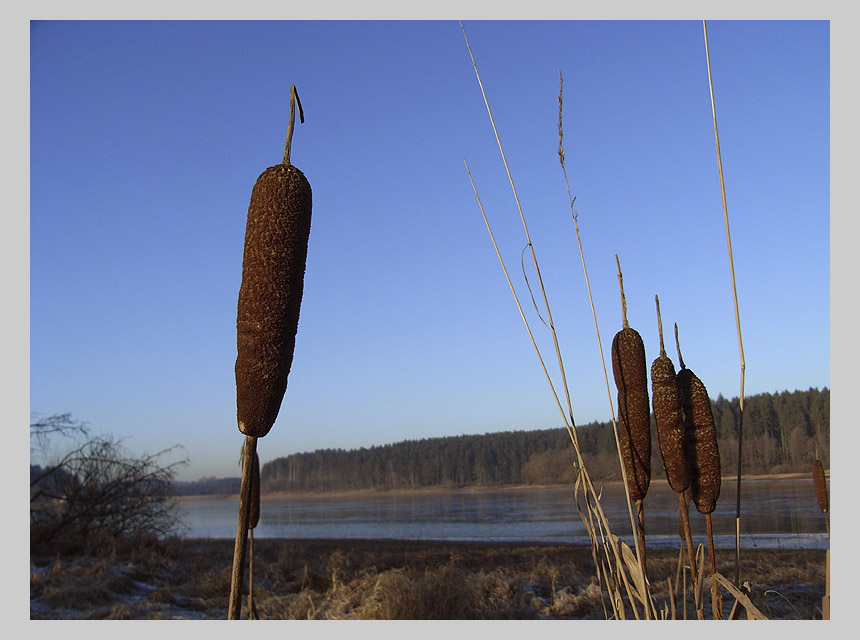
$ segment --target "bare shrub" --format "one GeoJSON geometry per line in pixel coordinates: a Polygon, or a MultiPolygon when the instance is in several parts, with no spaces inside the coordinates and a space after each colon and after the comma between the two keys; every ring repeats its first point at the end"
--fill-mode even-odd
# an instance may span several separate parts
{"type": "Polygon", "coordinates": [[[133,458],[123,447],[121,442],[108,435],[92,435],[83,423],[72,420],[68,413],[31,422],[30,510],[31,520],[31,552],[57,552],[66,553],[87,552],[106,545],[110,548],[123,537],[166,535],[179,526],[171,499],[173,478],[179,467],[188,463],[186,458],[164,465],[160,459],[182,447],[177,446],[155,453],[133,458]]]}

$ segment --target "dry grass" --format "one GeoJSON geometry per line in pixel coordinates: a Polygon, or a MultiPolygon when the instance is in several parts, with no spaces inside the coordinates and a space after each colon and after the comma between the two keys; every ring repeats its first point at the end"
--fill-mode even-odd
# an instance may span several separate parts
{"type": "MultiPolygon", "coordinates": [[[[414,541],[282,540],[255,540],[254,601],[261,619],[449,619],[601,619],[605,617],[590,549],[560,544],[457,543],[414,541]]],[[[31,558],[31,619],[226,619],[233,551],[231,540],[174,540],[119,548],[101,557],[31,558]]],[[[820,619],[825,576],[824,550],[802,551],[746,551],[741,571],[751,585],[751,599],[771,619],[820,619]]],[[[649,579],[658,610],[668,607],[667,577],[675,581],[678,565],[678,550],[649,550],[649,579]]],[[[732,569],[731,554],[725,554],[717,568],[724,573],[732,569]]],[[[687,618],[694,617],[691,596],[687,606],[687,618]]],[[[732,599],[726,595],[724,615],[728,615],[732,599]]],[[[682,603],[676,602],[677,617],[682,618],[682,603]]],[[[243,617],[247,617],[247,598],[243,598],[243,617]]]]}

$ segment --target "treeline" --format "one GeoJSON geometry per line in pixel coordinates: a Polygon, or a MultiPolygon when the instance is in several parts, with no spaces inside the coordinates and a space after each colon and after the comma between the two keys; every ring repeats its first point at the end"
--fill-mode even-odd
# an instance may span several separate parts
{"type": "MultiPolygon", "coordinates": [[[[573,449],[566,428],[555,428],[421,439],[352,450],[328,449],[289,455],[264,464],[260,471],[263,491],[378,489],[568,483],[573,481],[573,449]]],[[[744,399],[743,473],[747,474],[808,472],[817,454],[829,469],[829,390],[811,388],[806,391],[758,394],[744,399]]],[[[585,463],[593,480],[620,479],[620,472],[612,422],[595,422],[577,427],[577,436],[585,463]]],[[[712,401],[724,476],[736,474],[739,400],[720,397],[712,401]]],[[[652,417],[653,477],[662,477],[663,473],[652,417]]]]}
{"type": "Polygon", "coordinates": [[[210,477],[204,477],[196,481],[175,481],[173,484],[173,493],[178,496],[191,495],[225,495],[239,494],[241,486],[241,478],[237,477],[226,477],[222,478],[210,477]]]}

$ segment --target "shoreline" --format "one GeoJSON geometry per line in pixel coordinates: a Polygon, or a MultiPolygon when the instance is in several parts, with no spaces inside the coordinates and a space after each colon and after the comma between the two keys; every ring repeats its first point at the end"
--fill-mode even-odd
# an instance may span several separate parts
{"type": "MultiPolygon", "coordinates": [[[[460,487],[446,487],[440,486],[413,488],[375,489],[344,489],[338,490],[265,492],[261,494],[261,500],[304,499],[339,499],[348,498],[357,499],[384,496],[420,496],[465,493],[493,493],[513,491],[552,490],[573,489],[572,485],[564,483],[559,484],[511,485],[492,486],[488,485],[467,485],[460,487]]],[[[792,479],[811,478],[811,473],[794,472],[743,476],[742,482],[765,481],[792,479]]],[[[204,500],[239,499],[239,493],[221,493],[217,494],[208,494],[173,496],[179,502],[191,500],[197,501],[204,500]]],[[[598,483],[602,486],[613,487],[622,485],[622,480],[610,480],[598,483]]],[[[737,474],[722,477],[722,483],[736,483],[737,474]]],[[[825,473],[829,479],[829,470],[825,473]]]]}

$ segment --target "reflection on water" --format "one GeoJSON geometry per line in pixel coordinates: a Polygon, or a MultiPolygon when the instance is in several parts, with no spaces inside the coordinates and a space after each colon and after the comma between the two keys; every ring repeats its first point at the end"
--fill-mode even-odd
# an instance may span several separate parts
{"type": "MultiPolygon", "coordinates": [[[[589,543],[577,509],[572,488],[519,490],[434,492],[411,494],[380,493],[356,497],[262,498],[261,521],[255,531],[256,538],[379,538],[478,541],[523,541],[589,543]]],[[[824,516],[819,511],[811,478],[743,481],[742,491],[741,536],[744,547],[826,548],[824,516]]],[[[239,500],[233,499],[186,500],[179,503],[181,519],[188,525],[187,537],[234,538],[239,500]]],[[[664,480],[653,482],[645,499],[645,527],[650,546],[677,545],[679,499],[664,480]]],[[[733,549],[735,536],[736,482],[726,479],[712,520],[716,546],[733,549]]],[[[623,489],[618,484],[603,488],[601,503],[613,532],[632,544],[632,528],[623,489]]],[[[705,518],[690,504],[690,518],[695,543],[705,542],[705,518]]]]}

